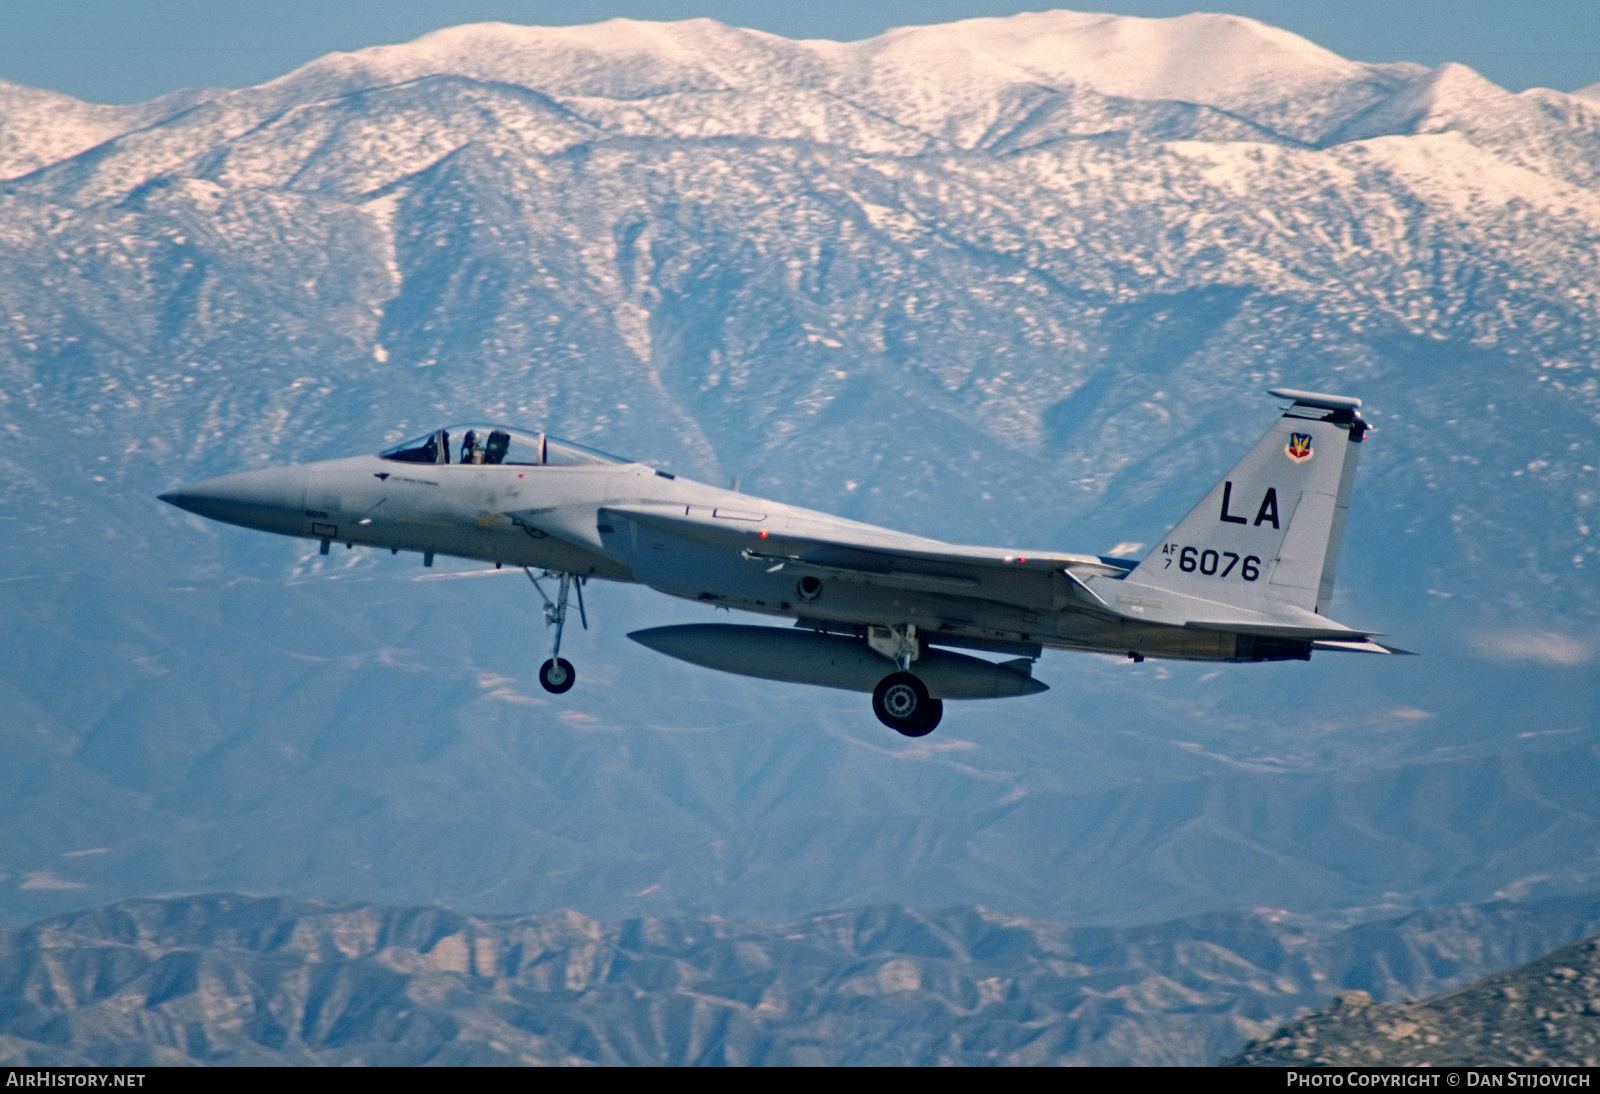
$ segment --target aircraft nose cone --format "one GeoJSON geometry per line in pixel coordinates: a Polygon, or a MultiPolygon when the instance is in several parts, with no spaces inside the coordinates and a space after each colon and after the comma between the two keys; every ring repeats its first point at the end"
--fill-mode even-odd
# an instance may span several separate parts
{"type": "Polygon", "coordinates": [[[243,473],[181,486],[157,496],[159,500],[206,518],[264,530],[298,532],[302,514],[303,475],[297,470],[285,468],[243,473]]]}
{"type": "Polygon", "coordinates": [[[157,499],[182,509],[202,515],[208,515],[203,510],[205,500],[203,495],[195,493],[185,488],[181,488],[158,495],[157,499]]]}

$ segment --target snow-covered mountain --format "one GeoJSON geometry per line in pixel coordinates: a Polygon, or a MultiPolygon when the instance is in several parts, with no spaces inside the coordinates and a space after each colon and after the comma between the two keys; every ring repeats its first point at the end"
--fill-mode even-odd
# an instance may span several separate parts
{"type": "Polygon", "coordinates": [[[1125,922],[1261,903],[1317,912],[1590,886],[1600,874],[1596,736],[1599,587],[1593,530],[1600,450],[1600,105],[1580,95],[1504,92],[1461,66],[1357,65],[1281,31],[1229,15],[1150,20],[1056,12],[893,31],[866,43],[797,42],[709,22],[455,27],[406,44],[329,56],[255,89],[186,92],[134,107],[100,107],[0,84],[0,395],[4,733],[0,913],[16,918],[150,892],[228,888],[522,911],[570,904],[597,915],[690,911],[788,916],[859,901],[982,902],[1011,911],[1125,922]],[[339,554],[201,523],[154,501],[161,488],[230,470],[372,450],[437,423],[482,417],[538,425],[692,475],[944,539],[1094,550],[1155,540],[1272,420],[1272,384],[1359,394],[1372,418],[1334,613],[1427,656],[1208,669],[1057,656],[1040,665],[1048,696],[957,710],[928,742],[889,741],[856,697],[732,679],[664,662],[621,638],[646,620],[701,619],[700,608],[599,588],[578,690],[555,703],[531,682],[544,646],[533,604],[504,576],[455,580],[385,555],[339,554]]]}

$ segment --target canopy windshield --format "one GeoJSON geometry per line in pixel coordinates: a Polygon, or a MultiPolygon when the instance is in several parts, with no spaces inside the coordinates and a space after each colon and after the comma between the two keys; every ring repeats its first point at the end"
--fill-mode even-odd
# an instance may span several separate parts
{"type": "Polygon", "coordinates": [[[629,463],[625,459],[542,433],[527,433],[496,425],[452,425],[380,452],[381,458],[403,462],[438,464],[450,463],[567,466],[629,463]]]}

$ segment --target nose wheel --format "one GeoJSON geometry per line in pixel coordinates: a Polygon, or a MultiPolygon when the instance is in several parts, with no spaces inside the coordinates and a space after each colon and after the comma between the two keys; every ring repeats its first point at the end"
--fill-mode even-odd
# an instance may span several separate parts
{"type": "Polygon", "coordinates": [[[575,590],[581,625],[587,630],[587,622],[582,595],[582,578],[568,573],[554,574],[546,572],[541,576],[559,580],[559,587],[554,599],[549,595],[531,569],[524,567],[524,571],[544,601],[544,613],[546,624],[554,627],[553,645],[551,657],[541,665],[538,674],[541,687],[553,694],[563,694],[572,688],[576,675],[572,664],[559,656],[565,620],[569,604],[569,595],[575,590]]]}
{"type": "Polygon", "coordinates": [[[566,659],[553,657],[545,662],[540,668],[538,675],[541,686],[547,691],[554,694],[561,694],[571,689],[575,681],[575,669],[566,659]]]}
{"type": "Polygon", "coordinates": [[[943,711],[943,701],[931,697],[922,681],[908,672],[895,672],[880,680],[873,693],[873,710],[882,723],[907,737],[919,737],[927,735],[940,723],[943,711]]]}

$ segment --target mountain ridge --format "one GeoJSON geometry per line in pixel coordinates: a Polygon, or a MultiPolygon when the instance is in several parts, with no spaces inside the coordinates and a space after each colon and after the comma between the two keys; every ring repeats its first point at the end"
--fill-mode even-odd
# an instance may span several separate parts
{"type": "MultiPolygon", "coordinates": [[[[444,28],[409,43],[327,55],[258,87],[231,91],[185,90],[138,107],[82,107],[130,118],[129,128],[155,118],[156,103],[217,104],[230,114],[269,117],[287,103],[338,97],[445,74],[542,91],[555,98],[642,100],[683,93],[753,92],[764,85],[823,85],[837,98],[890,115],[912,111],[899,121],[933,141],[948,123],[924,118],[904,100],[921,98],[936,120],[987,108],[984,104],[1027,88],[1084,92],[1133,101],[1176,101],[1211,107],[1272,129],[1266,117],[1249,117],[1263,99],[1281,101],[1268,112],[1283,121],[1287,102],[1314,113],[1313,96],[1330,96],[1331,120],[1313,135],[1305,120],[1291,123],[1294,140],[1318,144],[1349,127],[1356,116],[1384,117],[1390,99],[1415,95],[1464,66],[1370,65],[1346,61],[1300,37],[1239,16],[1194,14],[1165,20],[1056,11],[892,30],[859,43],[799,42],[702,19],[667,24],[620,19],[585,26],[548,28],[486,23],[444,28]],[[1293,63],[1252,67],[1264,57],[1291,58],[1293,63]],[[950,98],[932,90],[933,83],[963,89],[950,98]],[[929,68],[929,53],[950,58],[945,68],[929,68]],[[584,84],[602,72],[613,84],[584,84]],[[615,84],[619,71],[642,83],[615,84]]],[[[1538,101],[1547,108],[1564,98],[1557,92],[1511,94],[1471,75],[1507,103],[1538,101]]]]}
{"type": "Polygon", "coordinates": [[[711,917],[642,918],[603,924],[571,912],[483,919],[435,908],[396,908],[215,894],[129,901],[0,933],[0,1061],[16,1066],[338,1063],[782,1064],[819,1063],[1202,1064],[1339,990],[1391,995],[1452,984],[1526,957],[1600,924],[1595,898],[1429,911],[1332,932],[1309,928],[1278,912],[1220,914],[1130,929],[1082,928],[962,906],[931,912],[895,905],[843,910],[773,925],[711,917]]]}

